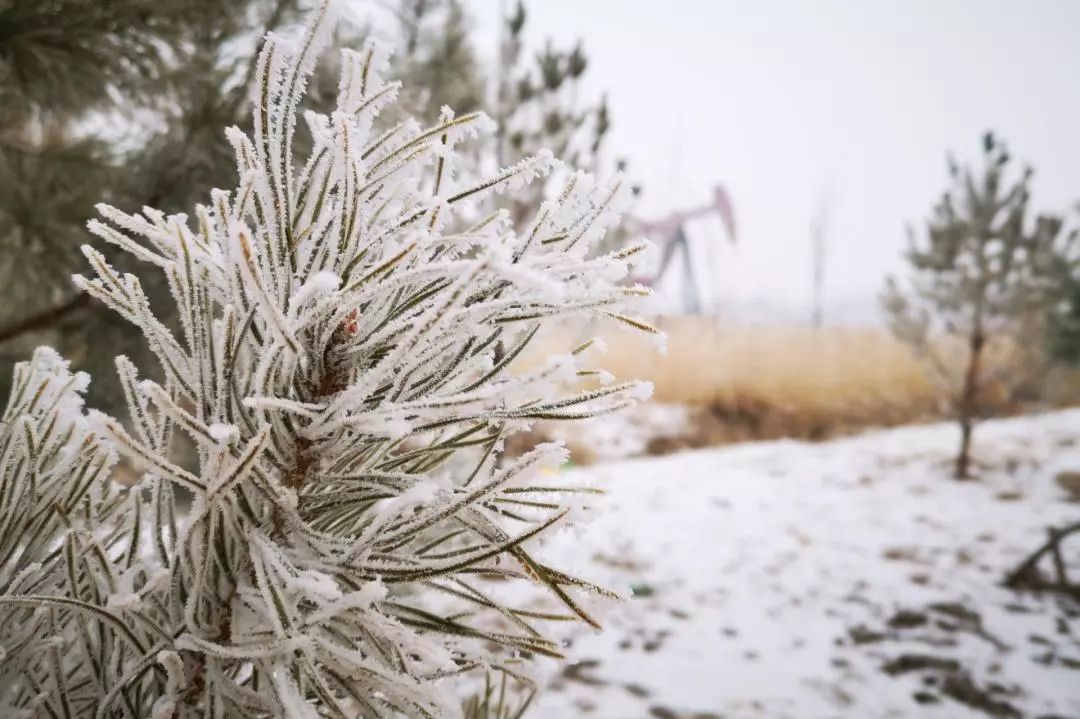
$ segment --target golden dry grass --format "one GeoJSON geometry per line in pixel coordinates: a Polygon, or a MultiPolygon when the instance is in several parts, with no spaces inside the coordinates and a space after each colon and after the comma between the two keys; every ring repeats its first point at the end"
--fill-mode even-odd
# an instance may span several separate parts
{"type": "MultiPolygon", "coordinates": [[[[941,417],[948,405],[944,387],[933,383],[925,365],[907,347],[882,328],[829,328],[820,330],[791,326],[728,327],[707,316],[662,317],[657,324],[668,336],[666,355],[658,353],[646,337],[609,328],[598,333],[608,347],[607,353],[596,358],[594,363],[620,379],[638,378],[652,381],[655,401],[696,406],[700,434],[692,444],[713,444],[727,441],[788,436],[820,438],[871,426],[886,426],[941,417]]],[[[518,361],[526,366],[540,357],[571,348],[593,334],[587,327],[565,326],[541,338],[531,353],[518,361]]],[[[957,374],[966,360],[960,343],[942,343],[938,352],[957,374]]],[[[1011,411],[998,387],[990,382],[983,402],[996,413],[1011,411]]],[[[1015,354],[1005,342],[987,354],[988,367],[1005,367],[1015,354]]]]}

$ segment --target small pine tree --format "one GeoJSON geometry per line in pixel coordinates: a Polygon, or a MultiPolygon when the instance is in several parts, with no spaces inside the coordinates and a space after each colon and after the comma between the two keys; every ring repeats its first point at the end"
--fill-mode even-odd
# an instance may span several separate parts
{"type": "MultiPolygon", "coordinates": [[[[605,97],[595,103],[582,99],[581,82],[588,68],[588,58],[581,42],[566,50],[557,48],[549,39],[535,55],[526,52],[526,6],[521,0],[513,4],[511,12],[502,18],[498,58],[492,71],[487,73],[478,61],[468,30],[470,18],[459,0],[399,0],[394,13],[400,23],[404,55],[393,71],[412,92],[403,97],[402,107],[418,118],[434,119],[442,105],[467,110],[488,109],[498,123],[492,157],[477,157],[480,165],[506,166],[546,148],[575,167],[597,172],[600,152],[610,130],[612,117],[605,97]]],[[[562,178],[556,175],[517,192],[508,210],[519,231],[562,178]]],[[[623,239],[614,232],[611,240],[623,239]]]]}
{"type": "MultiPolygon", "coordinates": [[[[495,85],[494,113],[498,124],[496,151],[500,164],[513,162],[546,146],[575,166],[595,170],[601,147],[611,127],[611,114],[605,97],[594,105],[581,100],[580,83],[588,67],[588,59],[581,41],[568,50],[557,49],[549,39],[530,63],[525,51],[524,30],[528,13],[522,0],[517,0],[510,15],[504,18],[495,85]]],[[[522,225],[545,195],[545,188],[539,183],[516,198],[511,210],[515,224],[522,225]]]]}
{"type": "MultiPolygon", "coordinates": [[[[1066,366],[1080,366],[1080,261],[1070,266],[1067,264],[1062,267],[1061,278],[1053,301],[1048,308],[1045,320],[1046,326],[1046,351],[1051,360],[1066,366]]],[[[1074,226],[1070,231],[1072,243],[1080,243],[1080,227],[1074,226]]],[[[1080,212],[1080,204],[1075,208],[1080,212]]]]}
{"type": "Polygon", "coordinates": [[[531,372],[509,372],[508,366],[545,324],[571,316],[602,317],[655,333],[620,309],[646,290],[619,285],[640,245],[600,256],[590,250],[613,223],[627,193],[620,179],[605,186],[578,172],[559,196],[543,204],[525,233],[515,232],[505,211],[479,212],[492,195],[515,192],[556,165],[550,154],[526,159],[478,183],[455,174],[458,146],[486,128],[484,115],[444,113],[433,128],[409,121],[381,129],[378,114],[397,94],[397,85],[379,80],[386,58],[374,44],[343,56],[337,104],[331,115],[305,114],[314,143],[303,162],[292,153],[299,102],[333,23],[325,3],[297,43],[269,35],[259,56],[253,89],[254,133],[229,130],[240,177],[235,193],[218,190],[188,218],[147,209],[137,215],[100,205],[105,222],[90,222],[92,233],[165,274],[175,307],[177,334],[155,316],[138,276],[118,273],[98,250],[84,246],[94,278],[75,277],[77,285],[137,327],[159,364],[161,382],[141,378],[131,360],[115,360],[130,414],[127,426],[111,416],[82,412],[78,395],[87,385],[47,349],[17,372],[12,402],[0,423],[3,480],[0,495],[0,715],[33,717],[448,717],[462,713],[453,678],[480,670],[519,677],[520,654],[559,656],[559,647],[543,630],[551,622],[577,620],[596,625],[585,600],[610,592],[548,564],[536,554],[532,541],[566,519],[580,490],[539,472],[565,460],[562,448],[546,444],[514,461],[498,461],[505,437],[537,420],[572,420],[617,410],[641,397],[648,387],[634,382],[568,388],[599,373],[584,367],[588,344],[531,372]],[[504,602],[508,582],[538,584],[562,609],[543,611],[504,602]],[[108,478],[115,448],[144,472],[136,486],[120,491],[108,478]],[[177,429],[198,445],[194,461],[181,467],[171,451],[177,429]],[[179,496],[190,498],[190,510],[177,511],[179,496]]]}
{"type": "Polygon", "coordinates": [[[399,109],[426,122],[435,122],[442,106],[449,106],[460,112],[471,112],[484,109],[486,74],[476,54],[471,35],[471,20],[461,0],[400,0],[397,14],[402,30],[400,57],[392,69],[393,76],[402,82],[404,95],[399,100],[399,109]]]}
{"type": "Polygon", "coordinates": [[[1043,215],[1029,222],[1030,168],[1012,180],[1008,175],[1010,158],[1004,145],[988,132],[983,139],[983,163],[980,175],[950,160],[949,173],[952,184],[935,207],[922,241],[911,233],[911,245],[905,257],[912,268],[906,285],[889,277],[882,298],[892,331],[930,361],[937,379],[947,388],[962,436],[954,468],[957,479],[969,477],[972,431],[983,413],[980,398],[986,376],[984,361],[988,342],[995,338],[1018,337],[1025,326],[1040,320],[1077,258],[1076,236],[1063,234],[1061,219],[1043,215]],[[948,337],[961,337],[967,352],[961,377],[956,376],[951,365],[941,357],[937,343],[948,337]]]}

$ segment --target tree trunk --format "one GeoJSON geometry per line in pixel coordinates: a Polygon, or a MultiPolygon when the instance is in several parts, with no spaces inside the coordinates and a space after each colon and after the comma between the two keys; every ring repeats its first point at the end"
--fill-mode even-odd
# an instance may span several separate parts
{"type": "Polygon", "coordinates": [[[970,476],[969,472],[970,450],[971,439],[973,424],[970,418],[961,418],[960,424],[961,430],[961,440],[960,447],[955,464],[955,479],[968,479],[970,476]]]}
{"type": "Polygon", "coordinates": [[[973,430],[978,414],[978,397],[981,356],[985,341],[981,327],[977,326],[971,336],[969,346],[969,359],[959,406],[959,414],[958,419],[961,431],[961,441],[955,467],[955,478],[966,479],[970,477],[970,449],[973,430]]]}

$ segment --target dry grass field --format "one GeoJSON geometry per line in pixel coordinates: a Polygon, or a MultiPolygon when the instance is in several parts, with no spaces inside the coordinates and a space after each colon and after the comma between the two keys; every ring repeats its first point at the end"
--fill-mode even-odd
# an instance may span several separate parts
{"type": "MultiPolygon", "coordinates": [[[[783,437],[820,439],[874,426],[891,426],[941,418],[948,410],[947,392],[917,355],[882,328],[814,328],[791,326],[726,326],[709,317],[672,315],[655,321],[667,335],[667,353],[660,353],[646,337],[612,328],[599,333],[608,350],[595,363],[619,379],[640,378],[654,382],[656,402],[692,406],[696,436],[689,443],[700,446],[744,440],[783,437]]],[[[1015,391],[1006,389],[1005,377],[1012,382],[1026,370],[1013,342],[991,342],[986,356],[987,380],[982,403],[990,415],[1010,415],[1022,409],[1015,391]]],[[[541,338],[519,361],[523,367],[550,353],[571,348],[594,334],[587,326],[566,326],[541,338]]],[[[936,351],[942,361],[958,376],[967,358],[961,342],[942,342],[936,351]]],[[[1070,404],[1064,394],[1046,404],[1070,404]]]]}

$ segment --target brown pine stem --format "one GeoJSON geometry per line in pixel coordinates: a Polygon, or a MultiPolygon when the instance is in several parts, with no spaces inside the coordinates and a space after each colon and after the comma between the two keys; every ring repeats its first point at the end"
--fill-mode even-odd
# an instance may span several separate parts
{"type": "Polygon", "coordinates": [[[959,422],[961,430],[961,442],[956,461],[955,474],[956,479],[966,479],[970,477],[970,452],[973,429],[978,415],[978,397],[982,352],[985,344],[985,337],[981,327],[977,325],[970,338],[969,351],[969,359],[959,405],[959,422]]]}
{"type": "Polygon", "coordinates": [[[10,341],[30,332],[48,329],[69,315],[90,305],[90,296],[84,293],[80,293],[60,304],[38,313],[17,321],[4,327],[0,327],[0,343],[10,341]]]}

